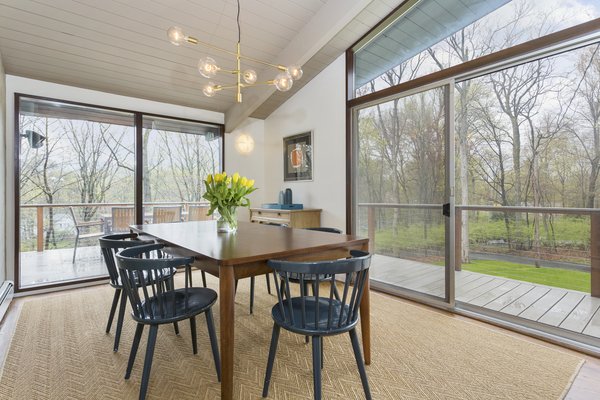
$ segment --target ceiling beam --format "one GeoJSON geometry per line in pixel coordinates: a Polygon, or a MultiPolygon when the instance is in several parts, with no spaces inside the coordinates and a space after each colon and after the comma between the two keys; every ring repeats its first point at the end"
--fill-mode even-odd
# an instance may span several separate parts
{"type": "MultiPolygon", "coordinates": [[[[330,0],[324,4],[310,21],[278,56],[276,60],[268,60],[276,64],[289,65],[295,64],[303,65],[313,56],[367,6],[373,1],[371,0],[330,0]],[[334,21],[332,16],[336,16],[334,21]]],[[[243,102],[235,104],[225,112],[225,132],[232,132],[277,90],[271,85],[254,88],[243,93],[243,102]]],[[[259,71],[259,76],[267,74],[267,70],[259,71]]]]}

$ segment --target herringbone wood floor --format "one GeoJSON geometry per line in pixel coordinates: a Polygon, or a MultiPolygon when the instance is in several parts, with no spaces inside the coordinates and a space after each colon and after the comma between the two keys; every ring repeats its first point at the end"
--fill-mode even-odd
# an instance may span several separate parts
{"type": "MultiPolygon", "coordinates": [[[[581,358],[438,313],[397,301],[381,295],[372,294],[373,364],[367,368],[374,398],[381,399],[559,399],[581,362],[581,358]]],[[[125,381],[123,377],[134,325],[127,317],[119,353],[111,352],[113,336],[103,334],[112,295],[110,287],[94,287],[43,298],[35,298],[24,303],[0,382],[0,399],[120,399],[137,397],[143,361],[143,350],[138,356],[131,380],[125,381]]],[[[152,372],[149,399],[217,399],[220,393],[211,358],[204,320],[200,318],[198,326],[199,355],[192,355],[188,326],[182,324],[181,335],[177,337],[170,326],[161,327],[152,372]]],[[[257,279],[255,315],[248,315],[248,280],[241,281],[237,299],[235,394],[237,399],[256,399],[260,397],[271,329],[270,308],[276,299],[266,294],[263,279],[257,279]]],[[[276,361],[270,399],[310,399],[312,395],[311,352],[301,337],[283,332],[276,361]]],[[[324,399],[362,399],[363,395],[348,338],[341,336],[325,340],[324,399]]],[[[217,280],[210,280],[209,285],[216,289],[217,280]]]]}

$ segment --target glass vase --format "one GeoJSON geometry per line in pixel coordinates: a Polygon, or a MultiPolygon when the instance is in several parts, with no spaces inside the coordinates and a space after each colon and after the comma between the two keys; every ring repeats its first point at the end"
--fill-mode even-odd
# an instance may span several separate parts
{"type": "Polygon", "coordinates": [[[234,233],[237,231],[238,223],[236,213],[236,207],[225,209],[218,209],[219,215],[217,222],[217,231],[225,233],[234,233]]]}

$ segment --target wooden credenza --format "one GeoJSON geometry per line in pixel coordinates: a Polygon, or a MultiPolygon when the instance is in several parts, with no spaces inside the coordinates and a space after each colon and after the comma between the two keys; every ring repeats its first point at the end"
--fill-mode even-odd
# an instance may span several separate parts
{"type": "Polygon", "coordinates": [[[321,209],[284,210],[276,209],[250,208],[250,221],[254,223],[269,224],[283,224],[293,228],[300,228],[321,227],[320,223],[321,209]]]}

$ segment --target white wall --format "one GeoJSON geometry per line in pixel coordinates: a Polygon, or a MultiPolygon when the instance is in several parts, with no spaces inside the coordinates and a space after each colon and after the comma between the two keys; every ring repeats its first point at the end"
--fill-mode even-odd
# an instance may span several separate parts
{"type": "MultiPolygon", "coordinates": [[[[258,189],[249,196],[251,203],[251,207],[257,207],[266,202],[265,197],[265,167],[264,121],[258,119],[248,118],[235,130],[230,134],[225,135],[225,169],[230,175],[238,171],[242,175],[255,180],[255,185],[258,189]],[[240,154],[235,147],[235,142],[241,134],[248,134],[254,141],[254,149],[249,154],[240,154]]],[[[245,209],[238,209],[238,219],[242,221],[249,221],[249,211],[245,209]]]]}
{"type": "Polygon", "coordinates": [[[346,197],[345,119],[345,56],[341,55],[337,59],[273,113],[265,121],[265,201],[276,202],[279,191],[288,187],[293,189],[293,203],[303,203],[305,208],[322,208],[321,225],[346,230],[346,197]],[[313,130],[313,180],[304,182],[284,182],[283,175],[282,137],[313,130]]]}
{"type": "MultiPolygon", "coordinates": [[[[10,75],[6,75],[6,95],[1,94],[0,107],[6,99],[6,115],[14,115],[14,93],[20,93],[41,96],[130,110],[205,121],[216,123],[223,123],[224,115],[220,113],[152,101],[74,87],[35,80],[10,75]]],[[[13,118],[6,118],[6,124],[2,123],[2,126],[6,126],[6,134],[1,137],[6,139],[6,147],[1,153],[0,168],[6,168],[2,173],[1,185],[5,178],[8,183],[6,187],[6,208],[6,222],[5,226],[6,240],[0,239],[0,244],[6,244],[6,256],[1,258],[6,261],[6,275],[8,279],[14,279],[14,241],[13,237],[14,227],[14,185],[12,174],[14,167],[13,159],[14,137],[14,123],[13,118]]],[[[231,164],[235,164],[235,158],[226,154],[226,159],[231,159],[231,164]]],[[[226,147],[229,140],[226,139],[226,147]]]]}
{"type": "Polygon", "coordinates": [[[7,236],[5,219],[6,213],[5,209],[6,199],[6,189],[5,166],[4,160],[2,159],[6,153],[5,151],[6,123],[6,91],[5,74],[2,60],[2,56],[0,53],[0,194],[0,226],[4,228],[0,230],[0,283],[3,282],[6,276],[5,259],[6,246],[5,239],[7,236]]]}

